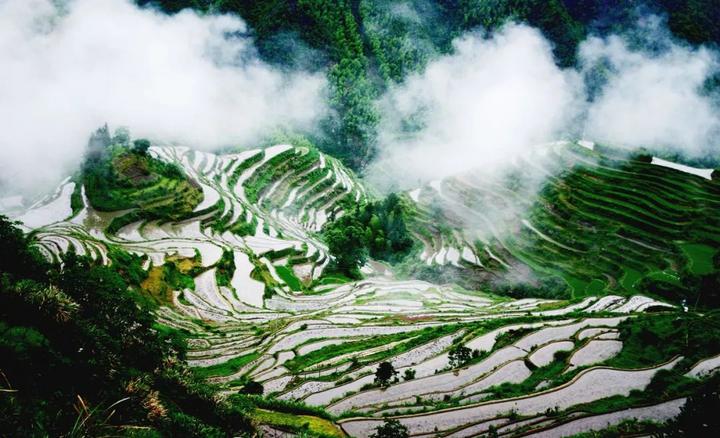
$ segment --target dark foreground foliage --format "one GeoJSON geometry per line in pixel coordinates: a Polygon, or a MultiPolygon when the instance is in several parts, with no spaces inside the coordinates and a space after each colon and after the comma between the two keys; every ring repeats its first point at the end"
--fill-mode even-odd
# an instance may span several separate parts
{"type": "Polygon", "coordinates": [[[720,416],[717,415],[720,410],[720,374],[716,374],[701,385],[692,395],[688,397],[686,404],[681,409],[681,414],[676,418],[668,423],[662,436],[675,437],[707,437],[720,435],[720,416]]]}
{"type": "Polygon", "coordinates": [[[122,435],[140,431],[148,436],[235,436],[252,430],[243,408],[216,401],[212,389],[196,377],[182,362],[186,348],[183,337],[169,328],[158,325],[148,308],[138,304],[124,279],[111,268],[92,264],[90,260],[69,254],[62,269],[48,265],[30,245],[25,236],[5,216],[0,216],[0,239],[4,244],[0,266],[0,424],[0,435],[21,437],[51,436],[122,435]]]}

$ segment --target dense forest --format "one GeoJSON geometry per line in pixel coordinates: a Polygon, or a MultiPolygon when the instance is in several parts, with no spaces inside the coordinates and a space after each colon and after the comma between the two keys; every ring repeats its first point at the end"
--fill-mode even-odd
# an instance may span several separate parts
{"type": "Polygon", "coordinates": [[[391,194],[382,201],[370,202],[364,205],[358,205],[348,213],[339,218],[332,218],[322,231],[331,253],[335,258],[332,266],[342,274],[354,278],[361,278],[360,269],[370,257],[374,259],[388,261],[398,261],[408,254],[414,243],[406,226],[406,218],[409,213],[409,208],[403,204],[399,196],[391,194]]]}

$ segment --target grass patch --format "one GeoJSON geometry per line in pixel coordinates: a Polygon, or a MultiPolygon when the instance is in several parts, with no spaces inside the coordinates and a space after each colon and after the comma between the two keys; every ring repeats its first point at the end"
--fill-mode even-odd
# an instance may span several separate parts
{"type": "Polygon", "coordinates": [[[654,280],[658,280],[678,286],[682,284],[678,275],[667,271],[656,271],[649,273],[646,277],[654,280]]]}
{"type": "Polygon", "coordinates": [[[333,438],[346,436],[341,429],[330,421],[325,419],[313,416],[292,414],[261,409],[256,409],[250,413],[250,417],[256,422],[262,424],[266,424],[282,428],[287,428],[294,432],[306,432],[318,437],[331,437],[333,438]]]}
{"type": "Polygon", "coordinates": [[[585,295],[596,295],[602,293],[606,286],[605,282],[599,279],[593,279],[587,286],[585,290],[585,295]]]}
{"type": "Polygon", "coordinates": [[[683,243],[678,245],[681,249],[688,259],[688,268],[692,274],[703,275],[712,273],[714,270],[714,266],[713,259],[718,249],[703,244],[691,243],[683,243]]]}
{"type": "Polygon", "coordinates": [[[585,281],[575,276],[571,275],[567,273],[563,273],[562,277],[571,289],[571,298],[577,298],[582,296],[587,287],[588,283],[585,281]]]}
{"type": "Polygon", "coordinates": [[[313,286],[320,285],[338,284],[342,284],[347,283],[353,281],[353,280],[346,276],[339,273],[326,274],[326,271],[320,278],[314,282],[313,286]]]}
{"type": "Polygon", "coordinates": [[[279,277],[294,291],[303,291],[303,285],[301,281],[296,277],[292,270],[284,266],[276,266],[275,269],[279,277]]]}
{"type": "Polygon", "coordinates": [[[624,271],[623,275],[620,280],[620,285],[627,290],[633,293],[638,293],[636,286],[639,281],[643,278],[643,273],[634,269],[627,267],[624,267],[624,271]]]}
{"type": "Polygon", "coordinates": [[[245,355],[234,357],[226,362],[214,365],[208,367],[196,368],[193,369],[196,374],[202,378],[206,378],[218,376],[227,376],[234,373],[247,364],[259,357],[259,353],[250,353],[245,355]]]}

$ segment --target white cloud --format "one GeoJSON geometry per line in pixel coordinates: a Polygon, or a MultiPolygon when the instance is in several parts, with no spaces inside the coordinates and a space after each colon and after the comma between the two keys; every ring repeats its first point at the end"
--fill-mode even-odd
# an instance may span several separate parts
{"type": "Polygon", "coordinates": [[[468,35],[455,41],[453,53],[430,63],[423,73],[409,77],[404,84],[392,89],[386,97],[384,104],[385,123],[381,135],[382,146],[378,162],[370,172],[371,178],[382,185],[389,178],[394,183],[407,186],[477,168],[492,168],[505,163],[530,146],[557,138],[577,112],[581,89],[579,75],[573,71],[562,71],[554,62],[550,46],[538,31],[526,26],[513,24],[504,28],[488,39],[479,34],[468,35]],[[411,134],[401,128],[403,120],[414,119],[422,128],[411,134]]]}
{"type": "Polygon", "coordinates": [[[76,0],[65,2],[58,8],[52,0],[0,0],[0,120],[4,121],[0,134],[0,178],[19,189],[55,180],[79,162],[90,132],[107,121],[111,126],[128,126],[135,136],[143,136],[205,148],[251,141],[267,130],[279,125],[310,127],[324,110],[324,79],[322,74],[284,74],[257,59],[251,40],[243,35],[247,27],[239,18],[228,16],[199,16],[189,11],[171,16],[136,7],[127,0],[76,0]]]}
{"type": "Polygon", "coordinates": [[[384,119],[379,157],[369,174],[371,180],[384,189],[408,188],[436,179],[471,170],[487,173],[501,171],[518,155],[541,143],[583,135],[589,139],[631,149],[641,147],[679,151],[689,156],[717,154],[720,147],[720,118],[716,98],[701,89],[707,79],[718,72],[718,54],[707,48],[691,48],[672,40],[659,18],[651,16],[640,21],[633,35],[588,38],[579,47],[579,68],[563,70],[554,63],[550,45],[538,31],[524,25],[510,24],[489,37],[474,33],[455,40],[454,52],[430,62],[424,72],[410,77],[402,84],[391,89],[384,98],[384,119]],[[591,102],[588,96],[590,83],[600,86],[591,102]]]}
{"type": "Polygon", "coordinates": [[[580,60],[587,69],[602,62],[607,73],[607,81],[600,94],[590,107],[587,114],[586,135],[596,140],[629,147],[670,148],[694,155],[717,149],[720,142],[720,119],[711,97],[701,92],[706,79],[718,71],[718,62],[716,54],[705,48],[693,49],[673,43],[657,53],[631,50],[625,40],[617,36],[612,36],[606,39],[591,38],[582,45],[580,51],[580,60]]]}
{"type": "MultiPolygon", "coordinates": [[[[134,135],[205,148],[250,142],[278,125],[311,128],[326,109],[323,73],[283,73],[259,60],[241,19],[230,16],[199,16],[189,11],[170,16],[134,6],[129,0],[73,0],[59,3],[55,0],[0,0],[0,179],[25,188],[56,181],[79,162],[90,132],[107,121],[112,127],[128,126],[134,135]]],[[[692,49],[672,41],[656,18],[638,26],[655,50],[635,49],[624,37],[590,38],[579,47],[580,68],[563,70],[555,64],[549,42],[536,29],[512,23],[493,34],[470,33],[454,41],[454,52],[431,61],[423,72],[413,75],[387,92],[381,103],[383,114],[378,158],[367,173],[381,188],[390,184],[404,187],[474,169],[498,169],[531,146],[584,131],[589,139],[621,145],[672,148],[691,154],[717,153],[720,142],[720,121],[716,102],[700,90],[707,78],[718,72],[718,54],[706,48],[692,49]],[[582,77],[590,74],[600,62],[607,75],[593,102],[588,102],[582,77]],[[408,131],[408,121],[417,127],[408,131]]]]}

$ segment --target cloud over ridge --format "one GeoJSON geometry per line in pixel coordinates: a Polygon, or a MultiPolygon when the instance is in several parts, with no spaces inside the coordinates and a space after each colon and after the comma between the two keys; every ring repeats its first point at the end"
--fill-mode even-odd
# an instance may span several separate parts
{"type": "Polygon", "coordinates": [[[580,48],[579,57],[582,65],[587,69],[601,64],[604,68],[606,82],[600,94],[589,106],[586,125],[586,135],[596,140],[629,147],[670,148],[684,152],[689,155],[700,155],[719,150],[720,142],[720,117],[716,100],[704,91],[705,82],[719,71],[720,64],[716,53],[705,47],[693,48],[673,42],[662,28],[656,17],[640,23],[641,28],[650,33],[646,37],[660,43],[664,47],[655,51],[633,49],[626,40],[614,34],[606,38],[593,37],[585,41],[580,48]]]}
{"type": "Polygon", "coordinates": [[[5,126],[0,131],[0,176],[17,187],[27,188],[39,183],[51,183],[79,162],[90,132],[106,121],[113,126],[128,126],[136,136],[146,136],[170,142],[181,142],[199,148],[209,148],[251,141],[276,126],[309,128],[325,110],[323,75],[300,72],[284,73],[262,62],[256,55],[252,40],[246,36],[246,24],[237,17],[224,15],[199,16],[189,10],[170,16],[148,9],[140,9],[128,0],[75,0],[64,2],[45,0],[8,0],[0,4],[0,118],[5,126]]]}
{"type": "Polygon", "coordinates": [[[503,163],[526,150],[527,146],[551,140],[561,134],[567,123],[578,111],[577,105],[581,97],[581,78],[575,71],[559,69],[555,64],[550,46],[540,32],[527,26],[511,24],[489,37],[479,32],[464,36],[454,41],[454,52],[430,63],[424,72],[410,76],[403,84],[391,90],[384,101],[385,122],[381,137],[383,147],[379,161],[372,172],[376,179],[398,167],[395,163],[404,162],[401,171],[407,179],[433,179],[476,168],[483,168],[503,163]],[[415,131],[405,129],[409,119],[416,122],[415,131]]]}
{"type": "Polygon", "coordinates": [[[384,100],[385,119],[382,128],[379,158],[369,172],[370,178],[382,187],[391,189],[412,187],[424,182],[470,170],[491,171],[504,166],[533,146],[562,138],[582,137],[631,149],[645,147],[678,151],[690,156],[700,156],[720,151],[720,114],[716,96],[704,89],[705,82],[718,72],[718,54],[705,47],[693,48],[674,41],[656,16],[638,22],[638,32],[644,33],[639,44],[629,36],[590,37],[580,45],[577,68],[561,69],[553,60],[550,43],[537,30],[521,24],[511,23],[492,34],[477,32],[465,35],[454,42],[454,52],[430,62],[424,71],[411,76],[403,83],[390,89],[384,100]]]}
{"type": "MultiPolygon", "coordinates": [[[[260,60],[242,19],[228,15],[199,15],[188,10],[171,16],[135,5],[129,0],[0,0],[0,138],[0,183],[22,189],[51,185],[79,165],[89,132],[106,122],[113,127],[128,126],[134,135],[206,149],[250,143],[279,126],[313,131],[327,111],[326,81],[322,72],[282,71],[260,60]]],[[[716,154],[720,148],[720,114],[717,95],[705,88],[707,80],[720,72],[720,56],[707,47],[694,48],[673,40],[658,17],[647,17],[638,24],[641,44],[626,35],[592,36],[579,45],[577,68],[560,68],[553,57],[551,43],[536,29],[512,22],[492,33],[477,30],[455,39],[452,52],[430,60],[425,69],[390,87],[377,103],[382,115],[377,158],[366,172],[369,180],[382,188],[405,188],[473,169],[490,170],[504,166],[534,145],[563,138],[585,137],[630,148],[645,147],[675,149],[690,155],[716,154]]]]}

